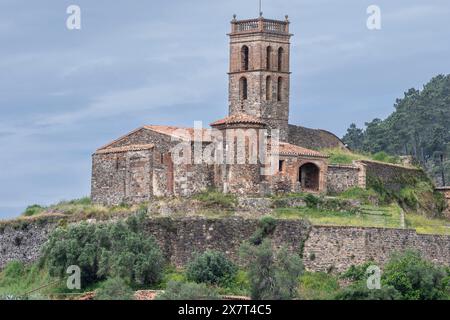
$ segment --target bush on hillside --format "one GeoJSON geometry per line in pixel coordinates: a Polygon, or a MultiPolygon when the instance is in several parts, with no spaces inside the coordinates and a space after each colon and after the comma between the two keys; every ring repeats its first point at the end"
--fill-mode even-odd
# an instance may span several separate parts
{"type": "Polygon", "coordinates": [[[274,217],[270,216],[265,216],[260,219],[258,223],[258,227],[254,233],[250,238],[249,240],[252,244],[257,245],[261,244],[264,239],[269,236],[275,231],[277,223],[277,221],[274,217]]]}
{"type": "Polygon", "coordinates": [[[405,251],[407,252],[393,254],[385,266],[381,278],[381,289],[377,290],[371,290],[367,288],[367,276],[366,272],[368,265],[373,263],[367,263],[362,266],[352,267],[343,275],[356,281],[337,295],[336,299],[353,300],[366,300],[370,299],[383,300],[389,299],[414,300],[428,300],[449,299],[450,295],[447,278],[450,274],[443,268],[436,266],[432,263],[422,258],[419,252],[415,251],[405,251]]]}
{"type": "Polygon", "coordinates": [[[422,258],[419,252],[415,251],[407,251],[401,254],[394,254],[385,266],[382,278],[382,283],[388,286],[392,286],[402,295],[403,299],[410,300],[430,300],[443,299],[447,296],[445,279],[447,274],[443,268],[436,266],[432,263],[422,258]]]}
{"type": "Polygon", "coordinates": [[[96,291],[95,296],[95,300],[132,300],[133,298],[134,292],[131,287],[127,285],[127,284],[123,279],[119,278],[111,278],[103,282],[100,287],[96,291]]]}
{"type": "Polygon", "coordinates": [[[125,222],[94,224],[81,223],[76,225],[71,225],[66,228],[59,228],[52,233],[47,243],[44,247],[41,262],[48,265],[49,271],[52,276],[66,277],[66,268],[72,265],[78,265],[81,269],[82,285],[88,285],[94,282],[111,277],[121,277],[131,284],[146,285],[157,283],[161,278],[164,265],[164,260],[162,252],[153,237],[143,237],[141,227],[143,223],[142,217],[131,217],[125,222]]]}
{"type": "Polygon", "coordinates": [[[297,294],[298,279],[303,270],[303,264],[298,254],[288,253],[287,248],[282,248],[276,253],[274,253],[270,242],[266,238],[258,247],[245,242],[241,247],[241,257],[248,271],[248,275],[251,289],[251,298],[257,300],[285,300],[294,298],[297,294]]]}
{"type": "Polygon", "coordinates": [[[45,209],[45,208],[37,204],[33,204],[35,205],[28,206],[25,210],[22,215],[27,216],[33,216],[43,212],[45,209]]]}
{"type": "Polygon", "coordinates": [[[226,284],[231,282],[236,275],[237,271],[237,267],[220,252],[209,250],[201,254],[196,254],[187,266],[186,275],[188,280],[199,283],[218,284],[226,284]]]}

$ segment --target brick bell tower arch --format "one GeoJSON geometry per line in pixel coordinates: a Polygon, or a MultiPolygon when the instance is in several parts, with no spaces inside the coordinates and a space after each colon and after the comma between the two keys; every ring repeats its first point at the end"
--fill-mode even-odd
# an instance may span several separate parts
{"type": "Polygon", "coordinates": [[[290,44],[289,21],[287,15],[285,20],[274,20],[266,19],[261,16],[257,19],[237,20],[235,15],[231,22],[230,45],[229,93],[229,116],[242,113],[257,117],[268,124],[269,129],[280,129],[280,137],[281,141],[287,141],[288,133],[290,74],[290,44]]]}

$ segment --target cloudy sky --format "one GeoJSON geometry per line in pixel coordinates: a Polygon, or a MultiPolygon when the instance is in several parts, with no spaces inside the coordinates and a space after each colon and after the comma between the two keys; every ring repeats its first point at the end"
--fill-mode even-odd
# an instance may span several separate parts
{"type": "MultiPolygon", "coordinates": [[[[228,31],[231,18],[235,12],[239,18],[252,18],[258,15],[258,0],[113,0],[0,0],[0,218],[15,217],[29,204],[37,203],[45,205],[88,195],[90,191],[91,155],[96,148],[121,135],[144,124],[166,124],[192,126],[194,120],[203,120],[205,124],[225,115],[227,108],[228,31]],[[82,30],[70,32],[66,27],[66,8],[73,3],[81,7],[82,30]]],[[[450,4],[449,0],[263,0],[264,17],[282,19],[289,13],[293,33],[291,59],[292,74],[291,97],[291,123],[330,130],[342,137],[351,121],[361,125],[376,117],[383,118],[391,112],[394,101],[410,87],[419,88],[435,75],[450,72],[450,30],[449,26],[450,4]],[[370,31],[366,28],[367,6],[377,4],[382,12],[382,30],[370,31]]]]}

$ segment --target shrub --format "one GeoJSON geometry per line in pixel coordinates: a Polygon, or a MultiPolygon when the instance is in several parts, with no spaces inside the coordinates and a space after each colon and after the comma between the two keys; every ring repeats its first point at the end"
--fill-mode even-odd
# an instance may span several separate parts
{"type": "Polygon", "coordinates": [[[358,281],[339,292],[335,297],[336,300],[401,300],[402,298],[401,294],[397,290],[391,286],[382,286],[381,289],[368,289],[367,286],[366,281],[358,281]]]}
{"type": "Polygon", "coordinates": [[[218,299],[218,295],[216,291],[202,283],[202,284],[171,281],[167,286],[163,293],[159,294],[156,298],[158,300],[214,300],[218,299]]]}
{"type": "Polygon", "coordinates": [[[254,244],[256,245],[260,245],[264,238],[268,237],[269,236],[274,232],[276,228],[277,220],[273,217],[269,216],[265,216],[260,219],[258,223],[258,227],[257,229],[251,237],[249,241],[254,244]]]}
{"type": "Polygon", "coordinates": [[[430,262],[422,258],[419,252],[415,251],[407,251],[401,254],[394,254],[387,263],[382,278],[382,283],[393,287],[402,295],[403,299],[410,300],[432,300],[445,298],[446,294],[446,287],[445,278],[447,274],[444,269],[436,266],[430,262]]]}
{"type": "Polygon", "coordinates": [[[110,278],[101,284],[100,288],[96,290],[95,300],[133,300],[134,291],[126,283],[123,279],[119,278],[110,278]]]}
{"type": "Polygon", "coordinates": [[[249,295],[250,285],[247,272],[243,270],[238,270],[238,271],[232,281],[228,282],[223,286],[219,288],[221,294],[230,295],[248,296],[249,295]]]}
{"type": "Polygon", "coordinates": [[[245,265],[248,270],[248,274],[252,299],[261,300],[271,299],[278,300],[283,300],[292,298],[296,296],[298,278],[301,274],[303,270],[303,266],[300,257],[296,254],[289,254],[285,247],[280,249],[278,253],[274,254],[271,244],[266,238],[259,246],[254,246],[245,242],[241,247],[241,256],[245,265]]]}
{"type": "Polygon", "coordinates": [[[366,280],[367,278],[367,270],[371,265],[375,265],[376,263],[372,261],[370,261],[363,264],[357,266],[353,265],[343,273],[341,274],[340,278],[344,279],[348,279],[352,281],[359,281],[366,280]]]}
{"type": "Polygon", "coordinates": [[[131,217],[125,222],[102,224],[90,224],[84,223],[69,226],[67,229],[59,228],[52,233],[43,249],[41,264],[48,264],[49,271],[52,276],[66,277],[66,267],[77,264],[81,269],[82,285],[88,285],[94,282],[111,277],[120,277],[132,284],[145,285],[157,283],[161,278],[164,265],[164,259],[161,251],[153,237],[143,237],[140,227],[142,223],[137,222],[139,217],[131,217]]]}
{"type": "Polygon", "coordinates": [[[400,203],[407,207],[412,208],[416,208],[418,204],[418,199],[416,195],[416,193],[414,189],[410,187],[406,187],[406,188],[401,189],[398,196],[399,198],[400,203]]]}
{"type": "Polygon", "coordinates": [[[447,272],[442,268],[436,266],[421,257],[420,253],[413,251],[405,251],[407,252],[393,254],[385,266],[384,271],[381,277],[381,290],[368,290],[366,282],[367,277],[365,271],[368,264],[361,266],[351,268],[346,272],[347,278],[357,281],[337,295],[337,299],[353,300],[358,299],[377,299],[430,300],[443,299],[448,298],[448,289],[446,280],[447,272]]]}
{"type": "Polygon", "coordinates": [[[45,209],[45,208],[39,205],[35,204],[34,205],[28,206],[23,213],[24,216],[33,216],[43,212],[45,209]]]}
{"type": "Polygon", "coordinates": [[[310,193],[308,193],[305,197],[304,199],[306,203],[307,207],[312,208],[317,208],[317,207],[320,202],[320,198],[310,193]]]}
{"type": "Polygon", "coordinates": [[[198,254],[188,263],[186,273],[187,279],[198,283],[219,284],[225,284],[231,282],[235,276],[237,271],[237,267],[221,253],[216,251],[206,251],[202,254],[198,254]]]}

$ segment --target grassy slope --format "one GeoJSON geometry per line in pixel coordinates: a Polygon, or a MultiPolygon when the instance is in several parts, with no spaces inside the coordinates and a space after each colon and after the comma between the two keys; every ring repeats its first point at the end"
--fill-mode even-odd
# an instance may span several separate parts
{"type": "Polygon", "coordinates": [[[280,208],[276,210],[276,216],[282,218],[289,218],[293,219],[298,218],[305,218],[317,225],[357,226],[368,227],[375,227],[400,228],[400,209],[395,205],[379,207],[367,205],[364,205],[361,213],[356,214],[351,212],[340,212],[320,210],[313,208],[302,207],[298,208],[280,208]]]}
{"type": "Polygon", "coordinates": [[[355,160],[371,160],[389,163],[394,164],[399,164],[400,162],[398,157],[391,156],[383,152],[375,154],[364,154],[360,153],[352,152],[348,150],[344,150],[339,148],[330,148],[328,149],[322,149],[321,151],[329,156],[329,162],[332,164],[351,164],[355,160]]]}

